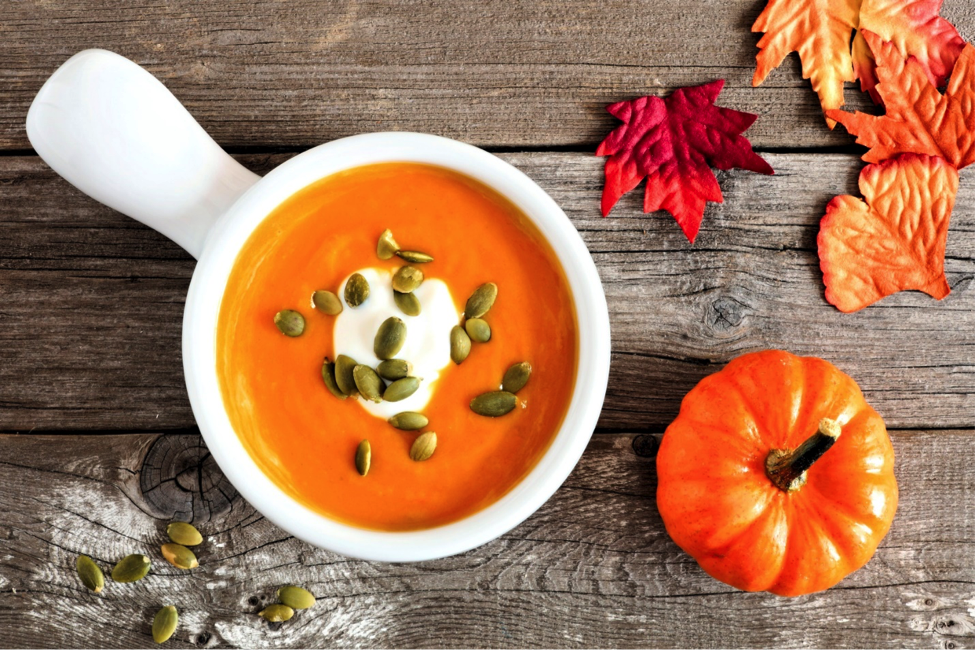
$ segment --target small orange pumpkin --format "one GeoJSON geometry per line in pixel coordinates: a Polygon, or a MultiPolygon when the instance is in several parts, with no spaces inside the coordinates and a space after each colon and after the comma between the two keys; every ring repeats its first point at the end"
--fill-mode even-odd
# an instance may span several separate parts
{"type": "Polygon", "coordinates": [[[893,473],[894,453],[882,418],[866,403],[856,382],[827,361],[778,351],[745,354],[702,381],[684,397],[678,417],[667,429],[657,454],[658,506],[669,535],[712,576],[739,589],[795,596],[827,589],[868,562],[890,526],[897,507],[898,487],[893,473]]]}

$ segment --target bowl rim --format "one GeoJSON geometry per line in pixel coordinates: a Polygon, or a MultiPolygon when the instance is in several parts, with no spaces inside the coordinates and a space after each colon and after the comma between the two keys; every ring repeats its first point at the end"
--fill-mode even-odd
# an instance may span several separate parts
{"type": "Polygon", "coordinates": [[[607,386],[610,361],[610,327],[605,295],[596,267],[579,233],[553,199],[522,171],[482,149],[443,137],[419,133],[383,132],[351,136],[319,145],[284,162],[258,181],[220,218],[209,235],[191,280],[184,312],[182,348],[185,378],[192,410],[208,448],[227,478],[249,503],[280,528],[313,545],[351,557],[388,562],[424,561],[458,554],[491,541],[523,522],[549,499],[571,473],[588,444],[599,417],[607,386]],[[550,446],[532,470],[498,501],[458,521],[418,531],[390,532],[361,528],[334,520],[298,502],[282,490],[257,466],[229,422],[216,374],[216,324],[224,291],[236,256],[254,229],[270,212],[293,193],[326,176],[355,167],[382,162],[416,162],[445,167],[475,179],[494,189],[524,212],[551,245],[565,273],[575,302],[579,349],[575,383],[568,410],[550,446]]]}

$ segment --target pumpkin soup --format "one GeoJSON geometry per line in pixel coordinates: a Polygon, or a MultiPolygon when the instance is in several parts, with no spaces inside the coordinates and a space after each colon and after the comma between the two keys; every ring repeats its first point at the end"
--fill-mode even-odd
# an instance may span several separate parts
{"type": "Polygon", "coordinates": [[[412,163],[386,163],[355,168],[323,179],[289,197],[256,228],[237,257],[221,304],[217,335],[219,380],[229,420],[254,461],[285,492],[311,508],[344,523],[372,529],[403,531],[434,527],[463,518],[495,502],[527,475],[548,448],[567,411],[575,380],[579,341],[571,293],[555,254],[532,223],[510,202],[478,181],[442,168],[412,163]]]}

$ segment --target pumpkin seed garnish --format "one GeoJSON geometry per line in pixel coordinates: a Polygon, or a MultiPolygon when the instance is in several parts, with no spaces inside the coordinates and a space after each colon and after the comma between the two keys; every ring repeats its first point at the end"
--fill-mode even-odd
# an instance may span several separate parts
{"type": "Polygon", "coordinates": [[[383,392],[385,388],[385,384],[376,372],[368,366],[358,364],[353,369],[353,376],[355,384],[359,392],[364,398],[377,403],[383,401],[383,392]]]}
{"type": "Polygon", "coordinates": [[[492,307],[496,299],[498,292],[498,288],[496,284],[489,282],[482,285],[476,289],[467,301],[464,314],[467,319],[480,318],[484,316],[492,307]]]}
{"type": "Polygon", "coordinates": [[[409,431],[421,429],[429,424],[428,418],[421,413],[408,411],[399,413],[388,419],[388,423],[397,429],[409,431]]]}
{"type": "Polygon", "coordinates": [[[409,293],[413,291],[421,285],[423,281],[424,275],[421,270],[411,266],[404,266],[397,270],[392,279],[392,286],[394,290],[403,293],[409,293]]]}
{"type": "Polygon", "coordinates": [[[283,622],[292,618],[294,614],[294,610],[289,606],[281,604],[271,604],[259,613],[260,616],[269,622],[283,622]]]}
{"type": "Polygon", "coordinates": [[[450,354],[451,358],[455,364],[460,364],[466,359],[470,352],[471,346],[471,340],[464,328],[458,325],[453,327],[450,332],[450,354]]]}
{"type": "Polygon", "coordinates": [[[290,585],[279,588],[277,592],[277,597],[283,604],[296,610],[302,610],[310,608],[317,602],[314,595],[309,591],[300,587],[290,585]]]}
{"type": "Polygon", "coordinates": [[[112,578],[115,582],[124,583],[135,582],[143,578],[147,574],[150,569],[151,565],[150,559],[146,556],[141,554],[133,554],[127,556],[117,563],[112,571],[112,578]]]}
{"type": "Polygon", "coordinates": [[[471,401],[470,408],[479,415],[490,417],[498,417],[507,414],[516,407],[517,399],[514,394],[506,391],[493,391],[478,396],[471,401]]]}
{"type": "Polygon", "coordinates": [[[337,315],[343,311],[343,306],[341,301],[336,294],[330,291],[323,290],[319,290],[314,292],[312,297],[312,301],[316,309],[328,315],[337,315]]]}
{"type": "Polygon", "coordinates": [[[379,238],[377,245],[377,256],[382,260],[387,260],[392,258],[395,253],[399,250],[399,246],[395,240],[390,229],[385,229],[379,238]]]}
{"type": "Polygon", "coordinates": [[[381,325],[378,330],[374,340],[374,352],[377,358],[381,360],[386,360],[394,358],[401,349],[406,340],[407,330],[405,323],[397,317],[388,317],[381,325]]]}
{"type": "Polygon", "coordinates": [[[356,469],[361,476],[366,476],[371,466],[371,446],[368,440],[362,440],[358,445],[355,456],[355,463],[356,469]]]}
{"type": "Polygon", "coordinates": [[[403,293],[394,290],[394,301],[398,308],[405,314],[411,316],[418,316],[421,312],[421,303],[414,293],[403,293]]]}
{"type": "Polygon", "coordinates": [[[101,592],[104,586],[104,576],[101,570],[90,557],[83,555],[78,557],[76,565],[78,574],[84,586],[95,593],[101,592]]]}
{"type": "Polygon", "coordinates": [[[188,548],[180,544],[172,543],[162,544],[161,551],[163,556],[169,563],[178,568],[183,569],[192,569],[198,567],[198,562],[194,553],[188,548]]]}
{"type": "Polygon", "coordinates": [[[521,362],[511,365],[504,374],[502,381],[502,390],[514,394],[521,390],[527,383],[530,377],[532,370],[530,363],[526,362],[521,362]]]}
{"type": "Polygon", "coordinates": [[[490,326],[485,320],[478,318],[471,318],[466,320],[464,327],[471,340],[478,343],[485,343],[491,340],[491,330],[490,326]]]}
{"type": "Polygon", "coordinates": [[[189,547],[199,545],[203,540],[202,534],[193,526],[188,523],[175,521],[168,525],[166,531],[171,541],[178,544],[189,547]]]}
{"type": "Polygon", "coordinates": [[[283,310],[276,313],[274,317],[274,322],[280,332],[290,337],[297,337],[302,334],[305,328],[305,319],[299,312],[292,310],[283,310]]]}
{"type": "Polygon", "coordinates": [[[325,356],[321,372],[323,380],[327,388],[332,395],[341,399],[344,399],[348,396],[342,392],[337,383],[336,376],[336,364],[330,361],[328,357],[325,356]]]}
{"type": "Polygon", "coordinates": [[[167,641],[174,633],[178,623],[178,614],[175,606],[167,606],[162,608],[155,614],[152,626],[152,635],[154,640],[157,644],[161,644],[167,641]]]}
{"type": "Polygon", "coordinates": [[[420,384],[420,380],[415,377],[406,377],[395,381],[388,386],[383,394],[383,400],[391,402],[397,402],[407,398],[416,392],[420,384]]]}
{"type": "Polygon", "coordinates": [[[344,294],[346,303],[351,307],[357,307],[366,301],[370,292],[370,287],[368,282],[362,274],[358,273],[354,273],[349,278],[346,284],[344,294]]]}
{"type": "Polygon", "coordinates": [[[426,263],[433,262],[434,258],[427,254],[417,251],[398,250],[395,254],[406,261],[412,263],[426,263]]]}
{"type": "Polygon", "coordinates": [[[433,454],[437,445],[437,434],[434,432],[425,432],[416,438],[412,445],[409,453],[410,457],[413,461],[419,462],[428,460],[433,454]]]}
{"type": "Polygon", "coordinates": [[[356,361],[347,355],[340,355],[336,358],[334,371],[336,383],[341,392],[348,396],[358,395],[358,393],[353,374],[355,366],[358,365],[356,361]]]}
{"type": "Polygon", "coordinates": [[[381,362],[377,367],[377,373],[383,378],[390,381],[395,381],[403,378],[409,376],[412,371],[412,364],[407,361],[400,359],[390,359],[381,362]]]}

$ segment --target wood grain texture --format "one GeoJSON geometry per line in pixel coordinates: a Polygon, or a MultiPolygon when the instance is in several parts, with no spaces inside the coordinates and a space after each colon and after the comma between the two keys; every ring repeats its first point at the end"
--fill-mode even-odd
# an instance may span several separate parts
{"type": "MultiPolygon", "coordinates": [[[[573,153],[510,153],[502,156],[532,176],[565,209],[595,258],[607,295],[613,333],[613,356],[609,390],[600,425],[603,430],[662,430],[677,413],[681,397],[700,380],[742,352],[775,347],[828,358],[859,381],[872,405],[896,428],[975,428],[975,288],[975,185],[963,178],[950,230],[946,267],[953,293],[941,303],[919,293],[901,293],[854,315],[843,315],[825,302],[814,242],[827,200],[837,194],[856,191],[855,179],[861,164],[854,156],[825,154],[767,156],[777,173],[773,178],[740,172],[719,173],[726,203],[709,206],[697,244],[690,246],[667,213],[641,214],[639,190],[625,197],[609,218],[600,218],[601,159],[573,153]]],[[[195,426],[184,389],[180,351],[182,307],[194,261],[165,238],[79,194],[34,158],[0,158],[0,390],[0,431],[184,429],[195,426]]],[[[285,156],[244,156],[241,161],[257,171],[267,171],[285,156]]]]}
{"type": "MultiPolygon", "coordinates": [[[[425,131],[490,146],[577,146],[592,148],[614,124],[603,108],[609,103],[644,94],[664,94],[678,87],[728,79],[720,104],[762,115],[748,134],[755,146],[792,148],[846,145],[854,140],[841,129],[827,130],[816,98],[793,55],[758,88],[751,87],[758,36],[749,30],[764,3],[753,0],[606,0],[455,0],[443,1],[311,0],[271,1],[181,0],[133,3],[126,0],[19,0],[0,3],[0,149],[28,149],[24,126],[27,107],[45,79],[74,52],[93,47],[112,49],[148,68],[166,84],[217,141],[226,146],[308,146],[355,133],[385,130],[425,131]]],[[[948,0],[944,12],[968,38],[975,36],[975,8],[963,0],[948,0]]],[[[851,107],[864,107],[870,102],[850,85],[846,97],[851,107]]]]}
{"type": "Polygon", "coordinates": [[[597,435],[563,488],[536,514],[503,538],[459,556],[414,565],[359,562],[310,547],[271,525],[238,496],[221,494],[219,471],[207,461],[198,436],[0,436],[0,608],[1,645],[12,647],[139,647],[148,645],[151,616],[162,604],[174,604],[182,620],[170,647],[525,647],[975,647],[975,619],[971,613],[975,568],[970,561],[975,533],[975,468],[969,461],[973,432],[893,432],[902,500],[892,530],[868,565],[828,592],[792,599],[738,592],[708,577],[667,536],[655,506],[654,436],[597,435]],[[138,584],[108,583],[100,596],[85,591],[73,570],[77,554],[89,554],[104,569],[131,552],[147,552],[154,562],[151,574],[138,584]],[[157,551],[173,513],[195,522],[204,534],[199,569],[184,573],[165,563],[157,551]],[[319,603],[285,624],[267,625],[255,613],[274,599],[275,588],[292,582],[308,587],[319,603]],[[187,473],[203,477],[146,500],[142,490],[146,472],[172,484],[187,473]]]}

